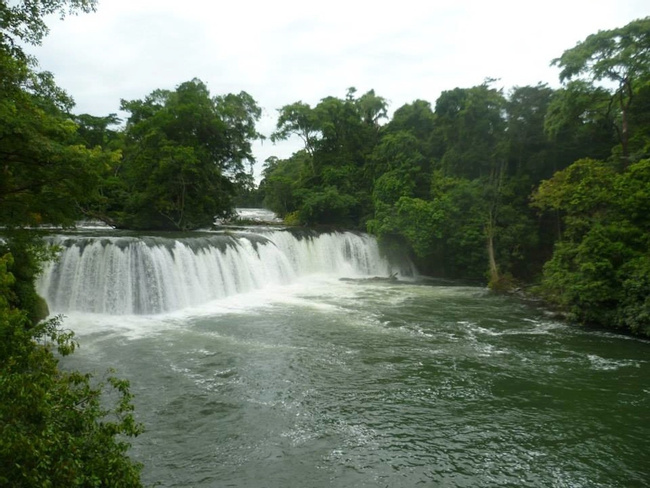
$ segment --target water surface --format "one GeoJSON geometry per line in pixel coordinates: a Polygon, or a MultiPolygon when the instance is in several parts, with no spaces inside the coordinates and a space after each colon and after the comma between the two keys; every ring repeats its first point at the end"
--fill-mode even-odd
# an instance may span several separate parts
{"type": "Polygon", "coordinates": [[[585,330],[558,322],[542,312],[514,299],[491,296],[483,288],[361,280],[344,281],[324,272],[164,314],[137,316],[70,312],[66,325],[76,330],[81,347],[65,366],[100,372],[111,366],[131,381],[138,418],[148,430],[134,442],[133,456],[145,464],[144,479],[168,487],[497,487],[648,487],[650,448],[650,384],[649,343],[641,340],[585,330]]]}

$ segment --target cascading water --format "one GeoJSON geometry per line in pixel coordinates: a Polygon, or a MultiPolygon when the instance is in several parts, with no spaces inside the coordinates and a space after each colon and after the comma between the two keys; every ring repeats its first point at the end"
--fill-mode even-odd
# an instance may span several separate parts
{"type": "Polygon", "coordinates": [[[145,425],[145,433],[134,440],[130,455],[143,464],[143,484],[167,487],[262,486],[270,488],[332,488],[440,486],[505,486],[594,488],[647,485],[647,459],[634,453],[650,453],[650,365],[647,341],[568,326],[536,307],[530,308],[515,298],[488,293],[486,289],[430,280],[376,280],[363,278],[411,270],[383,259],[373,238],[364,234],[250,229],[236,233],[196,233],[177,237],[131,236],[94,228],[95,237],[82,233],[53,239],[62,249],[59,262],[51,264],[41,279],[40,290],[54,313],[66,312],[65,326],[74,331],[81,346],[74,355],[60,359],[63,368],[99,374],[111,367],[130,382],[137,419],[145,425]]]}
{"type": "Polygon", "coordinates": [[[178,238],[148,237],[110,237],[58,236],[52,242],[62,248],[60,258],[47,267],[39,281],[39,293],[45,297],[52,312],[81,311],[108,314],[152,314],[182,309],[227,296],[273,285],[288,284],[305,275],[324,273],[344,277],[387,276],[393,273],[412,275],[415,270],[409,265],[397,268],[381,256],[376,240],[368,235],[349,232],[299,235],[286,231],[269,231],[264,233],[214,234],[178,238]]]}

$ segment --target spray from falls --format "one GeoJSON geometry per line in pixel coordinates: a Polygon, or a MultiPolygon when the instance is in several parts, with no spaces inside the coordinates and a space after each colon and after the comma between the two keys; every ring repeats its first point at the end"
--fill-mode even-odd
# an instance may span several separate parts
{"type": "Polygon", "coordinates": [[[61,247],[61,257],[46,268],[38,283],[39,293],[46,299],[51,310],[56,313],[78,311],[108,314],[153,314],[182,309],[228,296],[274,285],[288,284],[303,276],[314,274],[325,274],[341,277],[387,276],[396,273],[411,275],[415,273],[411,265],[396,267],[381,256],[377,243],[371,236],[349,232],[299,235],[286,231],[270,231],[265,233],[228,235],[217,234],[173,239],[160,237],[97,237],[69,236],[53,238],[53,243],[61,247]]]}

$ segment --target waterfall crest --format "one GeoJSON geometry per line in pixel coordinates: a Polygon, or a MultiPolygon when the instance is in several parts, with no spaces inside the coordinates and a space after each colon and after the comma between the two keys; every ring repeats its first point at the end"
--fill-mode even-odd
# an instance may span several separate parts
{"type": "Polygon", "coordinates": [[[209,301],[274,285],[288,284],[303,276],[314,274],[327,274],[342,277],[387,276],[393,273],[407,275],[415,273],[411,265],[396,267],[381,256],[376,240],[369,235],[347,232],[297,234],[287,231],[269,231],[261,233],[218,234],[176,238],[160,237],[109,237],[61,236],[53,238],[53,243],[62,248],[60,258],[46,267],[38,283],[38,291],[47,301],[51,311],[56,313],[78,311],[116,315],[121,314],[152,314],[172,311],[198,305],[209,301]]]}

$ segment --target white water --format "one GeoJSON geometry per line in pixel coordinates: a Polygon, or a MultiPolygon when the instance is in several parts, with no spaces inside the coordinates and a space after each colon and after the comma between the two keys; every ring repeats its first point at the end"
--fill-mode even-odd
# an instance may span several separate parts
{"type": "Polygon", "coordinates": [[[216,234],[177,238],[147,237],[106,237],[58,236],[53,242],[62,248],[60,258],[46,268],[38,284],[39,292],[47,301],[52,313],[80,311],[113,315],[132,314],[157,314],[200,305],[210,301],[267,287],[295,283],[301,276],[324,275],[343,277],[387,276],[393,273],[412,274],[413,270],[408,265],[405,271],[394,267],[381,255],[376,240],[366,234],[339,233],[299,236],[287,231],[269,231],[262,234],[242,233],[235,235],[216,234]]]}
{"type": "Polygon", "coordinates": [[[279,223],[283,220],[277,217],[275,213],[269,210],[261,208],[237,208],[236,211],[239,218],[246,220],[250,220],[260,222],[272,222],[279,223]]]}
{"type": "Polygon", "coordinates": [[[66,311],[65,327],[74,330],[81,348],[61,360],[62,367],[102,375],[108,366],[131,383],[137,420],[145,425],[145,433],[133,441],[132,456],[144,465],[143,482],[167,487],[262,486],[270,488],[324,487],[505,486],[596,488],[647,485],[647,467],[639,453],[649,453],[650,373],[646,342],[610,334],[589,332],[549,320],[547,315],[510,298],[487,293],[483,288],[338,279],[342,277],[384,276],[400,270],[382,257],[370,236],[347,233],[297,236],[285,230],[241,234],[198,233],[192,237],[60,236],[61,260],[48,269],[39,284],[54,313],[66,311]]]}

